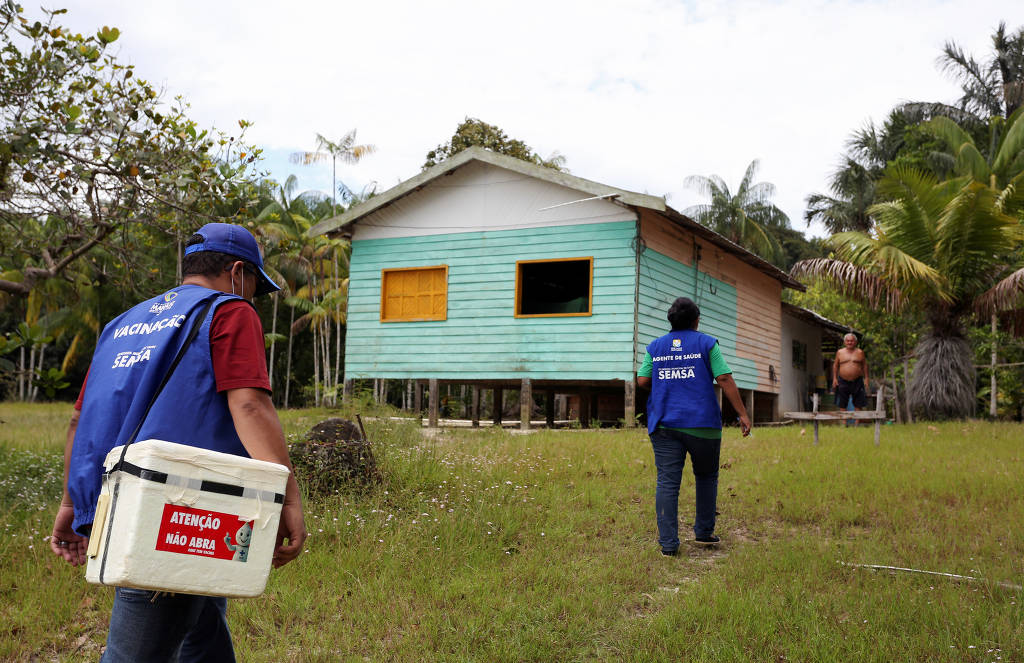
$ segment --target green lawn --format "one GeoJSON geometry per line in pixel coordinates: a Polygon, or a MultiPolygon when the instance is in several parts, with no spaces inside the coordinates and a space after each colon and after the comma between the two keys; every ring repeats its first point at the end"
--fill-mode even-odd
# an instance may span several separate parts
{"type": "MultiPolygon", "coordinates": [[[[719,500],[721,547],[709,550],[686,547],[677,559],[659,555],[653,511],[654,471],[649,443],[641,430],[543,431],[527,435],[492,429],[447,431],[426,437],[412,424],[380,419],[366,422],[385,475],[385,484],[370,495],[340,495],[307,503],[308,552],[272,576],[263,598],[231,602],[229,616],[240,661],[426,660],[439,661],[1024,661],[1023,593],[996,583],[1024,584],[1024,439],[1019,425],[976,422],[884,427],[881,447],[874,447],[872,428],[824,427],[820,447],[799,428],[757,429],[750,439],[727,430],[723,450],[719,500]],[[981,582],[856,569],[841,563],[901,566],[984,578],[981,582]]],[[[80,572],[57,561],[45,542],[60,489],[60,451],[69,405],[0,406],[0,661],[96,660],[103,643],[113,590],[87,585],[80,572]]],[[[328,413],[302,410],[282,414],[289,435],[297,436],[328,413]]],[[[686,476],[680,514],[687,532],[693,512],[692,476],[686,476]]]]}

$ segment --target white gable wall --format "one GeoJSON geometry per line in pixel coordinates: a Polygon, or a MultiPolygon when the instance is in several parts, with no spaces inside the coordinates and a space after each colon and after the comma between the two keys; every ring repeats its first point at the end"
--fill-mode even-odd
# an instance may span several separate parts
{"type": "Polygon", "coordinates": [[[605,199],[585,201],[542,211],[542,208],[591,197],[591,194],[534,178],[488,164],[474,161],[445,176],[435,179],[424,187],[364,217],[354,227],[353,240],[407,237],[494,230],[507,230],[636,220],[636,212],[605,199]]]}

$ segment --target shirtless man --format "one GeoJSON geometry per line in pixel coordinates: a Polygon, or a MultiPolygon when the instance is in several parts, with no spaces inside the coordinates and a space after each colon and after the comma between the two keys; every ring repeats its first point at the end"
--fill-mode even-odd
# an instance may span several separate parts
{"type": "Polygon", "coordinates": [[[853,333],[849,333],[844,336],[844,347],[836,351],[833,367],[833,387],[836,391],[836,405],[842,410],[847,409],[848,401],[852,399],[855,411],[867,406],[868,402],[866,387],[869,383],[868,366],[865,354],[861,349],[857,348],[857,338],[853,333]]]}

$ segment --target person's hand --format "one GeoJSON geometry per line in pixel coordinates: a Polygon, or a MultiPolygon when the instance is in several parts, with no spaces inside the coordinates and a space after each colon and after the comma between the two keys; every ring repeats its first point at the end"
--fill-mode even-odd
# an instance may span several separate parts
{"type": "Polygon", "coordinates": [[[282,508],[273,559],[273,567],[278,568],[297,558],[308,535],[305,525],[301,501],[296,500],[291,502],[286,501],[282,508]],[[288,543],[283,542],[287,539],[288,543]]]}
{"type": "Polygon", "coordinates": [[[746,415],[742,415],[738,417],[740,426],[742,431],[742,436],[745,437],[749,435],[751,430],[751,423],[749,419],[746,415]]]}
{"type": "Polygon", "coordinates": [[[73,505],[62,503],[58,510],[50,539],[51,550],[74,567],[80,566],[86,562],[86,553],[88,546],[88,538],[78,535],[73,531],[72,526],[74,516],[73,505]]]}

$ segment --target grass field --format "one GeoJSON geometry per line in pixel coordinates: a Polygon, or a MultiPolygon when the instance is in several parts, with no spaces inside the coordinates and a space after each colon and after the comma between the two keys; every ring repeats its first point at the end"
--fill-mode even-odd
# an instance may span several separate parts
{"type": "MultiPolygon", "coordinates": [[[[679,558],[662,557],[656,543],[653,507],[654,470],[649,442],[639,430],[541,431],[524,436],[494,429],[444,431],[426,437],[412,424],[381,419],[366,423],[385,474],[385,483],[369,495],[340,495],[307,503],[308,549],[297,561],[271,575],[267,592],[259,599],[232,601],[228,614],[241,661],[1024,661],[1024,592],[997,583],[1024,584],[1024,439],[1020,425],[976,422],[884,427],[881,447],[872,445],[872,428],[824,427],[820,447],[798,428],[756,429],[751,439],[725,432],[719,498],[721,547],[709,550],[687,547],[679,558]],[[842,563],[907,567],[983,578],[977,583],[920,574],[877,572],[842,563]]],[[[0,661],[96,660],[104,641],[113,590],[85,584],[82,572],[57,561],[45,542],[60,489],[60,451],[69,405],[0,406],[0,661]]],[[[306,410],[283,413],[287,433],[295,437],[329,413],[306,410]]],[[[692,477],[685,474],[680,514],[686,532],[693,514],[692,477]]]]}

